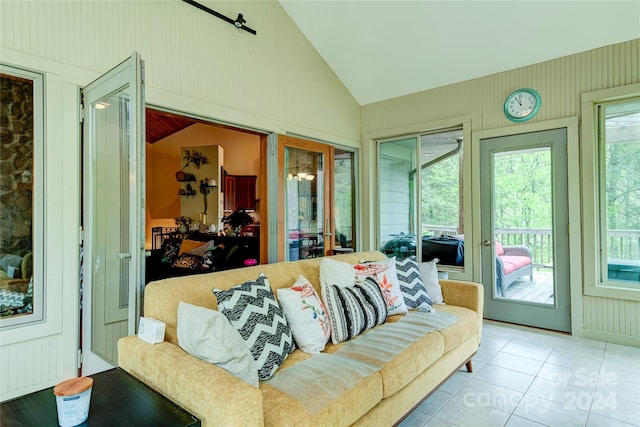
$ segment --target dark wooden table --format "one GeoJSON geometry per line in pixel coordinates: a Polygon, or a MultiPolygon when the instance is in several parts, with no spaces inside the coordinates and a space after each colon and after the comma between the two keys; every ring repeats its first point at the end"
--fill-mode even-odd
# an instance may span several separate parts
{"type": "MultiPolygon", "coordinates": [[[[178,406],[119,368],[115,368],[92,376],[94,380],[91,396],[88,420],[80,426],[100,427],[129,426],[145,427],[174,426],[178,427],[201,426],[200,421],[178,406]]],[[[0,404],[0,425],[4,427],[23,426],[58,426],[56,401],[52,387],[0,404]]]]}

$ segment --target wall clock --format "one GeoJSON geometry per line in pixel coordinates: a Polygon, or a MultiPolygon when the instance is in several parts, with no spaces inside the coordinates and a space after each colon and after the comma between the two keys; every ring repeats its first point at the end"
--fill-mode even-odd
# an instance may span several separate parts
{"type": "Polygon", "coordinates": [[[521,88],[511,93],[506,99],[504,105],[504,115],[510,120],[514,122],[523,122],[528,120],[535,116],[540,108],[541,102],[540,96],[535,90],[527,88],[521,88]]]}

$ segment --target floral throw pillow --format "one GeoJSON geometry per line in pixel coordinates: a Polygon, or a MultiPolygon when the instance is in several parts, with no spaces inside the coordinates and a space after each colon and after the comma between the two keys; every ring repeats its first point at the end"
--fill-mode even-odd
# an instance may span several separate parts
{"type": "Polygon", "coordinates": [[[184,268],[192,270],[203,270],[203,257],[186,253],[182,253],[176,260],[172,265],[173,267],[180,268],[184,268]]]}
{"type": "Polygon", "coordinates": [[[363,280],[370,277],[376,280],[380,288],[383,297],[387,305],[388,315],[402,314],[406,314],[408,310],[401,291],[399,281],[396,270],[396,258],[393,257],[383,261],[369,261],[354,265],[355,274],[357,279],[363,280]]]}
{"type": "Polygon", "coordinates": [[[161,262],[172,264],[177,260],[182,241],[182,239],[178,238],[168,238],[163,241],[162,247],[162,255],[161,262]]]}
{"type": "Polygon", "coordinates": [[[281,288],[276,291],[278,299],[297,345],[302,351],[312,354],[316,354],[322,351],[330,337],[330,325],[328,315],[320,298],[312,284],[301,274],[291,288],[281,288]]]}

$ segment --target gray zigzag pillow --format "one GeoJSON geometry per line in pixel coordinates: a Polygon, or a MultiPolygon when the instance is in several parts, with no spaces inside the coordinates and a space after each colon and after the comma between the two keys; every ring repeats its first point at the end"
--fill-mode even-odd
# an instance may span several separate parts
{"type": "Polygon", "coordinates": [[[410,257],[401,261],[397,259],[396,264],[397,275],[400,283],[401,292],[408,308],[415,308],[423,310],[429,310],[433,303],[427,292],[423,282],[421,278],[419,269],[414,257],[410,257]]]}
{"type": "Polygon", "coordinates": [[[274,296],[267,278],[262,274],[254,281],[249,281],[227,290],[212,289],[218,301],[218,308],[227,318],[233,327],[237,329],[249,348],[257,366],[259,379],[264,381],[270,378],[287,357],[295,348],[292,334],[283,313],[274,296]]]}

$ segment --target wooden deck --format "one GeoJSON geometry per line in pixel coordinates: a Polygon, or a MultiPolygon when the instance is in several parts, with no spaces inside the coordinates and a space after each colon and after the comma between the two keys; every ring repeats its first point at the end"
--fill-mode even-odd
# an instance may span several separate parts
{"type": "Polygon", "coordinates": [[[505,295],[505,299],[525,301],[546,304],[553,304],[554,300],[553,271],[545,268],[538,271],[534,271],[533,276],[534,280],[530,281],[528,276],[524,276],[511,284],[506,290],[505,295]]]}

